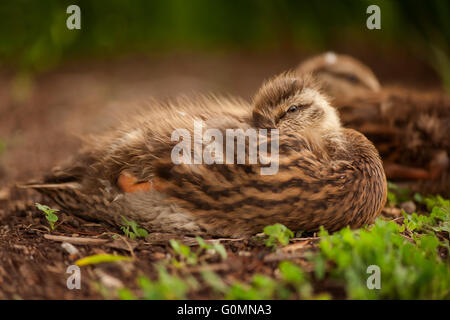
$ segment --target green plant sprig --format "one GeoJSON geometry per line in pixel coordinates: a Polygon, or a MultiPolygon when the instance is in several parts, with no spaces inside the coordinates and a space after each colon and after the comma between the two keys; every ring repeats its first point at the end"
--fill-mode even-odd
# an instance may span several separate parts
{"type": "Polygon", "coordinates": [[[124,224],[121,228],[125,235],[131,239],[134,239],[138,237],[146,238],[148,235],[148,231],[142,228],[140,228],[136,222],[131,220],[127,220],[126,218],[122,216],[123,224],[124,224]]]}
{"type": "Polygon", "coordinates": [[[284,225],[277,223],[277,224],[266,226],[263,231],[265,232],[263,233],[269,237],[265,240],[265,244],[267,247],[271,247],[275,249],[279,246],[284,246],[288,244],[290,239],[294,237],[294,233],[286,227],[284,225]]]}
{"type": "Polygon", "coordinates": [[[57,209],[52,209],[49,207],[48,206],[37,203],[35,203],[35,205],[37,208],[39,210],[43,212],[44,212],[46,220],[47,220],[52,231],[53,230],[55,229],[55,225],[58,220],[58,216],[54,213],[60,211],[57,209]]]}

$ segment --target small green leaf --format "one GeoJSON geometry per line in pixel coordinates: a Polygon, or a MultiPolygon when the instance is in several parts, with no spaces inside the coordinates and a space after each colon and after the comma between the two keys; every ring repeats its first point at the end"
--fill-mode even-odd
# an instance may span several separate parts
{"type": "Polygon", "coordinates": [[[48,221],[55,222],[57,222],[58,221],[58,217],[56,215],[52,213],[48,213],[46,217],[48,221]]]}
{"type": "Polygon", "coordinates": [[[132,258],[124,256],[108,254],[95,254],[97,255],[93,255],[80,259],[79,259],[74,263],[78,266],[83,266],[93,264],[112,262],[123,261],[130,261],[133,259],[132,258]]]}
{"type": "Polygon", "coordinates": [[[180,243],[177,241],[173,239],[170,239],[170,244],[176,253],[179,254],[180,252],[180,243]]]}
{"type": "Polygon", "coordinates": [[[49,207],[45,205],[42,205],[38,203],[35,204],[38,209],[39,210],[45,213],[45,217],[49,223],[50,226],[53,231],[55,227],[55,222],[59,221],[58,220],[58,218],[54,213],[60,211],[57,209],[52,209],[49,207]]]}
{"type": "Polygon", "coordinates": [[[147,230],[146,230],[142,228],[137,228],[137,235],[140,237],[146,238],[148,235],[148,234],[147,230]]]}
{"type": "Polygon", "coordinates": [[[293,263],[293,262],[288,261],[284,261],[280,263],[279,268],[281,274],[284,280],[288,283],[294,284],[297,285],[303,282],[304,280],[304,276],[303,272],[300,267],[293,263]]]}
{"type": "Polygon", "coordinates": [[[121,216],[124,225],[120,227],[122,228],[121,229],[128,238],[134,239],[137,237],[141,237],[145,238],[149,235],[148,234],[147,230],[144,229],[139,227],[137,223],[134,221],[127,220],[124,216],[121,216]],[[133,231],[130,231],[130,227],[131,229],[133,231]]]}
{"type": "Polygon", "coordinates": [[[198,236],[196,236],[196,240],[198,243],[200,247],[200,248],[205,249],[210,249],[211,247],[211,245],[207,244],[204,240],[204,239],[198,236]]]}
{"type": "Polygon", "coordinates": [[[227,288],[227,286],[219,276],[215,273],[211,271],[205,271],[200,273],[204,281],[214,290],[222,293],[226,292],[227,288]]]}
{"type": "Polygon", "coordinates": [[[283,225],[278,223],[277,224],[266,226],[263,231],[269,237],[265,242],[266,246],[271,247],[280,244],[283,246],[287,245],[289,242],[290,238],[294,237],[294,236],[293,232],[283,225]]]}
{"type": "Polygon", "coordinates": [[[423,198],[419,193],[415,193],[413,197],[416,202],[419,203],[423,203],[423,198]]]}
{"type": "Polygon", "coordinates": [[[118,288],[117,294],[119,298],[119,299],[124,300],[136,300],[136,298],[135,296],[129,289],[125,288],[120,288],[119,290],[118,288]]]}
{"type": "Polygon", "coordinates": [[[227,258],[227,253],[225,248],[222,244],[218,243],[214,243],[213,245],[213,249],[221,256],[222,260],[226,260],[227,258]]]}

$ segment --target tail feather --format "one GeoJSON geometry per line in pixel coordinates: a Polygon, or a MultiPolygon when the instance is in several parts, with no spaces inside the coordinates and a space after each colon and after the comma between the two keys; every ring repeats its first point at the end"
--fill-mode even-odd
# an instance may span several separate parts
{"type": "Polygon", "coordinates": [[[73,210],[80,206],[79,205],[77,200],[80,196],[80,192],[78,192],[81,188],[81,184],[74,182],[70,182],[68,183],[33,183],[21,184],[17,185],[18,188],[25,189],[32,189],[37,191],[52,200],[62,208],[68,210],[73,210]]]}
{"type": "Polygon", "coordinates": [[[24,189],[34,189],[38,191],[42,190],[46,190],[50,189],[55,190],[79,189],[81,188],[81,184],[77,182],[52,183],[46,183],[31,182],[23,184],[19,184],[15,185],[19,188],[24,189]]]}

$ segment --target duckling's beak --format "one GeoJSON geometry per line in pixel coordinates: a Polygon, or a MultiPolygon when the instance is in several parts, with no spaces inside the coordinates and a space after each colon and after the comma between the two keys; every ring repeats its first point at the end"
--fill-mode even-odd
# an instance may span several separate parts
{"type": "Polygon", "coordinates": [[[260,128],[267,129],[276,128],[276,123],[270,118],[258,112],[254,111],[253,114],[253,119],[255,127],[260,128]]]}

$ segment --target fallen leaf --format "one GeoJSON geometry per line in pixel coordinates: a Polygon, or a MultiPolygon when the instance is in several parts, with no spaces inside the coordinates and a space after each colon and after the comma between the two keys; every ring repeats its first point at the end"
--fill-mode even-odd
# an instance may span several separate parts
{"type": "Polygon", "coordinates": [[[94,255],[83,258],[76,261],[75,264],[78,266],[83,266],[93,264],[122,261],[130,261],[133,259],[132,258],[124,256],[108,254],[96,254],[98,255],[94,255]]]}

